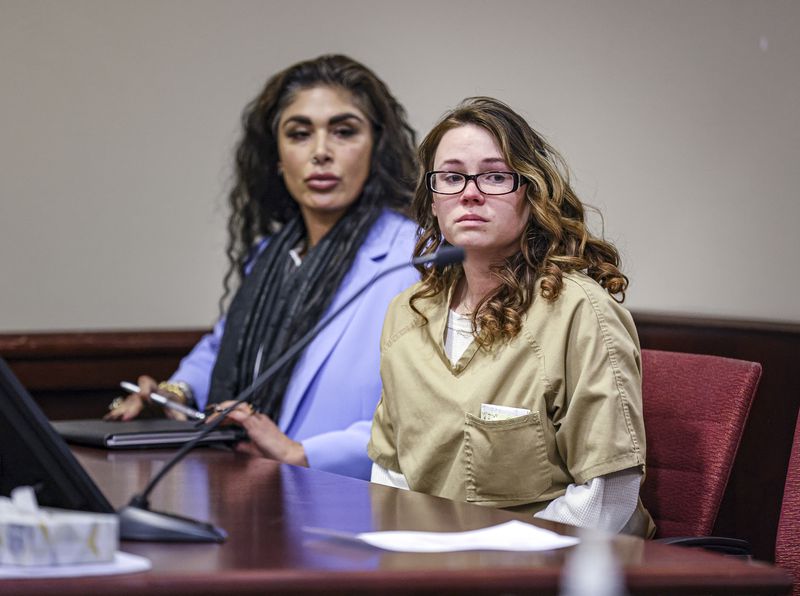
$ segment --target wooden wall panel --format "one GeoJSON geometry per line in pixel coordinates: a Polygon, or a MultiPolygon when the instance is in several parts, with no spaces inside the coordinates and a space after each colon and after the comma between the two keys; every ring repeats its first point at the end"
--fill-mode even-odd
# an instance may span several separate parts
{"type": "Polygon", "coordinates": [[[179,361],[202,336],[203,330],[176,331],[140,331],[16,334],[0,335],[0,353],[51,419],[85,418],[101,416],[106,411],[108,403],[120,393],[119,382],[123,380],[135,381],[139,374],[149,374],[158,379],[165,379],[175,369],[179,361]]]}

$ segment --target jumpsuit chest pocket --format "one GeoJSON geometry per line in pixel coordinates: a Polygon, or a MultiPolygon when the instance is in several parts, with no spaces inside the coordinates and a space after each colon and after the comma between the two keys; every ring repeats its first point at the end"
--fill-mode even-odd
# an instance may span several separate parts
{"type": "Polygon", "coordinates": [[[466,412],[464,435],[466,500],[472,502],[510,506],[532,502],[552,485],[552,480],[545,442],[545,435],[538,411],[526,415],[507,419],[486,421],[466,412]]]}

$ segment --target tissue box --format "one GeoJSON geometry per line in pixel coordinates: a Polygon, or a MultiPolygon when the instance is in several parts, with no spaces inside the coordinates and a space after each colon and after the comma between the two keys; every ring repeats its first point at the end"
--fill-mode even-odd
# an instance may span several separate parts
{"type": "Polygon", "coordinates": [[[24,566],[49,565],[65,565],[107,562],[112,561],[119,545],[118,522],[116,515],[70,511],[38,507],[32,490],[21,497],[19,488],[12,491],[12,499],[0,497],[0,564],[24,566]]]}

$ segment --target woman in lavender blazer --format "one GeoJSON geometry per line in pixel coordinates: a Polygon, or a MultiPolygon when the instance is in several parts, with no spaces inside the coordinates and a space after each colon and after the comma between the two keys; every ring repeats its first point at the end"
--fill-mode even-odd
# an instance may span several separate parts
{"type": "MultiPolygon", "coordinates": [[[[226,299],[231,278],[239,284],[223,318],[192,350],[169,380],[160,383],[148,376],[139,377],[140,393],[133,394],[110,411],[107,419],[132,419],[149,403],[150,392],[169,393],[170,397],[202,409],[213,403],[223,408],[312,327],[382,272],[398,264],[409,263],[415,240],[415,225],[403,215],[410,203],[416,171],[413,131],[407,123],[405,113],[383,83],[368,68],[344,56],[324,56],[294,65],[272,77],[243,114],[244,133],[236,152],[236,178],[230,197],[228,257],[231,265],[225,279],[226,299]]],[[[239,448],[285,462],[368,479],[371,465],[366,453],[372,415],[380,396],[379,343],[384,314],[392,297],[419,279],[410,266],[378,279],[255,395],[252,405],[234,410],[228,417],[247,431],[250,440],[239,448]]]]}

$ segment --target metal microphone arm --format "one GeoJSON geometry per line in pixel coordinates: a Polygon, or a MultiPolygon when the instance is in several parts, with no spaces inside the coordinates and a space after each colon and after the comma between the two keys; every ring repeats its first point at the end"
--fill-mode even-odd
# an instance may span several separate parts
{"type": "Polygon", "coordinates": [[[395,265],[381,272],[360,288],[341,305],[317,324],[253,380],[251,384],[237,396],[233,404],[222,411],[217,419],[205,426],[202,432],[184,445],[159,471],[149,482],[141,493],[134,495],[128,505],[119,511],[120,521],[120,531],[122,539],[161,541],[200,542],[223,542],[226,536],[225,532],[206,523],[165,513],[150,511],[148,497],[160,480],[204,438],[219,426],[230,411],[248,400],[277,372],[309,343],[342,312],[378,280],[396,271],[409,266],[430,264],[440,266],[461,262],[464,258],[464,249],[448,245],[440,247],[436,253],[415,258],[410,262],[395,265]]]}

